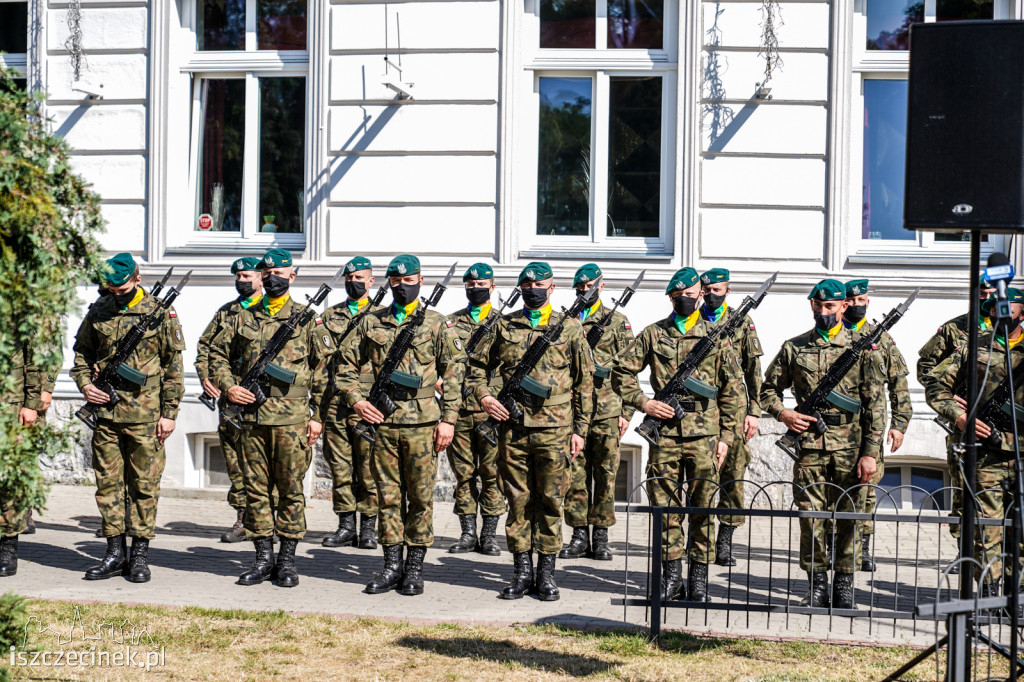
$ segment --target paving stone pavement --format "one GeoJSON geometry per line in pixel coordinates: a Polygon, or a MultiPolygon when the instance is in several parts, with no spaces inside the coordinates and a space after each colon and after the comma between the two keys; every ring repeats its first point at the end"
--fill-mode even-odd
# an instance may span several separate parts
{"type": "MultiPolygon", "coordinates": [[[[269,610],[470,623],[558,623],[591,629],[646,625],[644,608],[613,606],[611,600],[622,595],[626,571],[626,514],[610,532],[614,561],[558,561],[557,576],[562,600],[544,603],[531,596],[514,602],[497,599],[511,575],[511,556],[487,557],[477,553],[450,555],[445,549],[459,537],[459,526],[450,503],[435,503],[435,546],[427,552],[424,596],[365,595],[361,588],[382,565],[381,551],[322,548],[321,541],[338,523],[327,500],[311,500],[307,512],[308,533],[296,552],[301,585],[288,590],[269,583],[250,587],[235,585],[235,578],[253,561],[252,543],[220,544],[219,535],[234,520],[234,512],[221,500],[164,497],[159,504],[157,536],[149,548],[153,581],[138,586],[122,578],[85,582],[83,572],[104,555],[105,540],[92,536],[99,520],[91,487],[53,486],[45,513],[37,516],[37,534],[20,536],[19,574],[0,583],[0,589],[38,598],[269,610]]],[[[667,628],[712,633],[928,644],[934,641],[934,624],[860,619],[754,614],[738,612],[670,609],[664,621],[667,628]]],[[[717,601],[765,598],[769,591],[776,602],[800,598],[806,585],[786,546],[797,531],[786,522],[757,519],[735,535],[741,564],[731,570],[711,566],[711,594],[717,601]]],[[[902,565],[896,574],[894,529],[878,524],[879,573],[857,573],[858,601],[863,610],[874,599],[875,608],[901,606],[925,592],[934,600],[939,561],[919,562],[916,572],[902,565]]],[[[915,536],[905,525],[898,540],[902,557],[914,549],[923,556],[955,558],[955,552],[944,527],[935,525],[915,536]]],[[[646,518],[635,514],[630,519],[629,583],[631,596],[639,595],[645,587],[646,518]]]]}

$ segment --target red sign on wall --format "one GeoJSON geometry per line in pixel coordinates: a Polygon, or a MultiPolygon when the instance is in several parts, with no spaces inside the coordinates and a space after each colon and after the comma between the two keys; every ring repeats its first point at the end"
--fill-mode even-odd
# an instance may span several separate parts
{"type": "Polygon", "coordinates": [[[209,214],[201,214],[198,219],[198,226],[200,230],[209,230],[212,228],[213,224],[212,216],[209,214]]]}

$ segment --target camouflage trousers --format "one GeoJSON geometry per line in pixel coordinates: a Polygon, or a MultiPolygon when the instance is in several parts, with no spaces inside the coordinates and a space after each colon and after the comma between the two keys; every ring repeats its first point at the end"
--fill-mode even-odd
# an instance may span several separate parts
{"type": "MultiPolygon", "coordinates": [[[[962,496],[963,480],[960,459],[954,451],[953,446],[956,441],[953,436],[947,436],[946,442],[947,448],[947,461],[950,478],[950,484],[953,488],[950,516],[961,517],[963,510],[963,501],[962,496]]],[[[961,527],[959,523],[953,523],[948,526],[952,537],[959,539],[961,527]]]]}
{"type": "Polygon", "coordinates": [[[306,533],[305,504],[303,480],[311,462],[311,450],[307,445],[307,423],[276,426],[244,424],[240,442],[244,465],[246,504],[243,520],[249,538],[270,537],[276,533],[281,538],[301,539],[306,533]],[[272,498],[276,490],[276,502],[272,498]]]}
{"type": "MultiPolygon", "coordinates": [[[[877,462],[877,470],[875,474],[869,482],[872,487],[867,488],[863,498],[863,507],[862,511],[865,513],[874,513],[877,505],[877,495],[875,486],[879,485],[884,475],[885,469],[885,462],[880,458],[877,462]]],[[[875,533],[874,520],[869,519],[861,522],[860,527],[860,531],[862,535],[871,535],[875,533]]]]}
{"type": "MultiPolygon", "coordinates": [[[[734,435],[734,440],[729,450],[718,476],[722,486],[719,496],[718,509],[743,509],[745,505],[745,493],[743,480],[746,475],[747,468],[751,460],[751,452],[744,439],[742,430],[734,435]]],[[[737,527],[742,526],[746,520],[746,516],[718,516],[721,525],[737,527]]],[[[741,426],[744,420],[740,420],[741,426]]]]}
{"type": "Polygon", "coordinates": [[[563,490],[567,460],[570,454],[571,427],[530,428],[515,424],[505,428],[500,440],[499,458],[501,477],[509,507],[506,523],[506,535],[509,552],[516,553],[534,550],[544,554],[557,554],[563,546],[561,529],[563,490]]]}
{"type": "Polygon", "coordinates": [[[225,423],[221,423],[218,430],[219,440],[224,459],[227,472],[230,482],[230,486],[227,496],[227,500],[230,506],[237,510],[244,510],[246,506],[244,468],[240,449],[240,433],[232,427],[225,423]]]}
{"type": "Polygon", "coordinates": [[[92,464],[95,471],[97,489],[95,495],[102,522],[102,531],[105,538],[127,533],[133,537],[148,539],[154,538],[161,479],[166,460],[165,451],[157,436],[157,423],[137,424],[121,424],[100,419],[92,439],[92,464]],[[126,497],[128,501],[129,518],[126,519],[126,497]]]}
{"type": "Polygon", "coordinates": [[[437,457],[433,444],[434,423],[414,425],[382,425],[378,427],[372,453],[371,468],[378,496],[378,510],[381,545],[388,546],[404,543],[408,546],[430,547],[434,542],[433,523],[433,495],[437,471],[437,457]]]}
{"type": "MultiPolygon", "coordinates": [[[[672,437],[662,435],[658,446],[651,446],[646,474],[649,479],[648,494],[653,504],[659,506],[676,506],[711,507],[718,488],[718,475],[715,468],[714,450],[720,436],[672,437]]],[[[712,540],[714,522],[711,516],[691,514],[688,519],[690,538],[688,553],[685,546],[681,515],[669,514],[664,517],[662,540],[664,544],[662,560],[677,560],[687,554],[691,562],[709,563],[715,560],[715,546],[712,540]]]]}
{"type": "Polygon", "coordinates": [[[476,515],[478,506],[483,516],[501,516],[505,511],[505,503],[498,474],[498,447],[491,445],[475,431],[476,427],[487,419],[486,412],[474,413],[460,413],[451,445],[447,449],[448,460],[456,480],[454,512],[458,515],[476,515]]]}
{"type": "Polygon", "coordinates": [[[352,431],[356,421],[347,419],[343,423],[331,418],[325,423],[323,452],[332,474],[332,497],[333,511],[337,514],[357,511],[368,516],[376,516],[378,512],[376,485],[373,478],[370,461],[371,445],[352,431]]]}
{"type": "MultiPolygon", "coordinates": [[[[29,510],[17,510],[5,501],[0,506],[0,537],[9,537],[18,535],[22,533],[26,530],[29,510]]],[[[38,411],[36,423],[40,426],[45,424],[45,411],[38,411]]],[[[15,404],[14,415],[20,410],[19,405],[15,404]]]]}
{"type": "MultiPolygon", "coordinates": [[[[851,493],[842,492],[859,485],[856,469],[859,450],[824,451],[805,449],[801,451],[800,460],[794,464],[793,476],[795,501],[798,509],[804,511],[856,512],[864,507],[864,488],[859,488],[851,493]]],[[[830,570],[825,543],[833,541],[831,534],[827,532],[828,520],[800,518],[800,568],[807,572],[825,572],[830,570]]],[[[854,573],[858,537],[858,525],[855,521],[836,520],[834,542],[835,571],[843,573],[854,573]]]]}
{"type": "Polygon", "coordinates": [[[563,503],[565,523],[574,528],[590,525],[607,528],[615,524],[614,498],[616,477],[620,460],[619,451],[620,440],[617,417],[592,422],[583,452],[568,467],[569,486],[563,503]]]}
{"type": "MultiPolygon", "coordinates": [[[[1004,491],[1002,487],[1003,481],[1013,481],[1014,477],[1012,453],[979,448],[977,458],[977,485],[978,515],[983,518],[996,519],[1003,519],[1007,509],[1012,508],[1013,495],[1004,491]]],[[[985,567],[991,562],[990,576],[995,579],[1002,579],[1004,569],[1010,574],[1010,565],[1004,566],[1004,558],[998,556],[1003,551],[1009,554],[1013,548],[1009,546],[1003,547],[1003,528],[999,526],[978,525],[975,535],[975,558],[985,567]]]]}

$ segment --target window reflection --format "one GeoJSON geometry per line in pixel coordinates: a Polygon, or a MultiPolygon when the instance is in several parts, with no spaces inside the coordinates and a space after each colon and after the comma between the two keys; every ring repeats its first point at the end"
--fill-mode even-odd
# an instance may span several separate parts
{"type": "Polygon", "coordinates": [[[949,509],[944,499],[944,495],[938,492],[943,488],[944,480],[943,472],[935,469],[912,467],[911,472],[911,485],[915,487],[911,489],[912,505],[913,509],[949,509]]]}
{"type": "Polygon", "coordinates": [[[662,79],[658,77],[621,77],[610,79],[609,130],[609,164],[607,226],[607,236],[634,237],[658,237],[660,228],[662,79]]]}
{"type": "Polygon", "coordinates": [[[905,153],[907,110],[907,80],[864,80],[864,136],[863,157],[862,237],[866,239],[889,240],[907,240],[913,238],[913,233],[903,228],[905,153]]]}
{"type": "Polygon", "coordinates": [[[540,48],[576,48],[591,49],[595,48],[596,25],[596,6],[594,0],[540,0],[540,48]]]}
{"type": "Polygon", "coordinates": [[[608,19],[608,39],[607,44],[609,48],[658,49],[662,48],[663,32],[663,0],[609,0],[607,5],[608,19]]]}
{"type": "Polygon", "coordinates": [[[28,6],[27,2],[16,2],[0,3],[0,51],[11,53],[27,53],[28,19],[28,6]]]}
{"type": "Polygon", "coordinates": [[[296,233],[301,232],[305,210],[304,191],[305,78],[262,78],[260,82],[260,163],[259,189],[260,231],[270,231],[296,233]]]}
{"type": "Polygon", "coordinates": [[[589,235],[589,209],[591,178],[591,118],[592,82],[590,78],[549,78],[539,78],[540,101],[539,124],[537,233],[542,235],[583,236],[589,235]]]}
{"type": "Polygon", "coordinates": [[[240,79],[210,79],[203,81],[201,147],[199,190],[199,202],[196,219],[196,228],[212,231],[240,231],[243,176],[243,163],[245,120],[245,82],[240,79]],[[210,216],[211,222],[200,221],[199,217],[204,214],[210,216]]]}
{"type": "Polygon", "coordinates": [[[867,50],[908,50],[910,24],[922,22],[924,18],[924,0],[867,0],[867,50]]]}
{"type": "Polygon", "coordinates": [[[990,0],[936,0],[936,21],[993,19],[994,3],[990,0]]]}
{"type": "Polygon", "coordinates": [[[197,0],[197,29],[198,51],[245,50],[245,0],[197,0]]]}
{"type": "Polygon", "coordinates": [[[889,467],[884,473],[878,485],[881,490],[876,492],[876,509],[890,509],[902,507],[901,495],[902,491],[895,490],[901,486],[901,468],[889,467]]]}
{"type": "Polygon", "coordinates": [[[306,0],[257,0],[257,41],[259,50],[305,50],[307,46],[307,37],[306,0]]]}

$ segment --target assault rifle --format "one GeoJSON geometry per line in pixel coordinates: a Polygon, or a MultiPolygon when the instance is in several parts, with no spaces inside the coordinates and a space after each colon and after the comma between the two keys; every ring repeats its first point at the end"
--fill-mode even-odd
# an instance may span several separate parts
{"type": "MultiPolygon", "coordinates": [[[[984,439],[978,438],[982,443],[993,448],[998,448],[1002,439],[1002,432],[1012,432],[1013,428],[1010,401],[1010,384],[1008,376],[1002,380],[995,388],[990,398],[977,410],[975,418],[989,426],[991,433],[989,437],[984,439]]],[[[1013,386],[1017,390],[1024,385],[1024,364],[1013,373],[1013,386]]],[[[952,435],[954,431],[953,425],[940,418],[935,418],[935,422],[952,435]]],[[[1024,408],[1020,405],[1014,405],[1017,421],[1024,424],[1024,408]]],[[[966,398],[966,382],[962,382],[956,391],[956,395],[962,398],[966,398]]]]}
{"type": "MultiPolygon", "coordinates": [[[[451,267],[443,281],[435,286],[429,297],[421,297],[421,301],[411,321],[400,329],[384,360],[366,399],[382,414],[385,420],[398,409],[394,401],[398,393],[413,394],[421,388],[420,384],[421,378],[397,370],[408,351],[415,335],[425,319],[427,308],[436,306],[447,287],[457,267],[457,261],[451,267]]],[[[354,432],[369,443],[375,443],[377,426],[361,419],[354,428],[354,432]]]]}
{"type": "Polygon", "coordinates": [[[149,293],[152,296],[158,296],[166,284],[168,280],[171,275],[174,268],[171,266],[165,274],[163,278],[154,285],[152,289],[149,293]]]}
{"type": "MultiPolygon", "coordinates": [[[[602,277],[599,277],[588,291],[580,293],[571,307],[567,310],[563,308],[563,317],[556,323],[550,324],[544,334],[533,341],[515,368],[512,375],[498,394],[497,399],[508,412],[510,420],[518,419],[524,414],[520,402],[535,402],[539,399],[545,399],[550,396],[550,387],[540,383],[529,376],[550,346],[558,340],[567,320],[576,319],[583,310],[591,306],[597,298],[602,277]]],[[[485,422],[477,426],[476,430],[490,445],[497,445],[498,430],[501,423],[490,416],[485,422]]]]}
{"type": "MultiPolygon", "coordinates": [[[[684,394],[714,398],[718,389],[701,382],[693,376],[695,371],[716,346],[720,338],[729,338],[743,323],[745,316],[752,310],[759,306],[777,279],[777,272],[764,282],[752,296],[747,296],[726,322],[712,327],[708,334],[700,339],[683,360],[670,381],[655,394],[654,399],[664,403],[675,410],[675,419],[682,419],[686,412],[692,412],[696,409],[695,400],[680,402],[680,396],[684,394]]],[[[658,445],[660,438],[660,429],[665,421],[647,414],[635,431],[652,445],[658,445]]]]}
{"type": "MultiPolygon", "coordinates": [[[[513,291],[508,300],[503,300],[499,292],[499,297],[500,307],[496,314],[492,315],[481,325],[476,328],[466,344],[465,351],[467,357],[472,353],[501,317],[507,307],[514,306],[519,299],[521,294],[520,290],[517,286],[513,291]]],[[[469,386],[464,384],[462,392],[462,398],[465,399],[469,394],[469,386]]]]}
{"type": "MultiPolygon", "coordinates": [[[[124,390],[135,391],[141,389],[150,377],[125,363],[135,350],[148,330],[154,329],[162,322],[165,312],[173,303],[189,280],[192,272],[190,269],[177,285],[172,287],[158,303],[154,310],[140,317],[118,342],[114,354],[92,382],[93,385],[108,396],[108,401],[101,406],[113,408],[123,399],[117,393],[118,386],[125,386],[124,390]]],[[[93,430],[98,427],[97,414],[101,405],[87,403],[75,412],[75,416],[93,430]]],[[[157,285],[162,288],[163,283],[157,285]]]]}
{"type": "Polygon", "coordinates": [[[345,272],[342,266],[330,282],[322,285],[313,296],[306,295],[307,303],[303,308],[295,310],[275,332],[261,352],[256,361],[243,378],[238,385],[253,394],[255,402],[249,405],[238,404],[228,399],[222,413],[226,423],[239,432],[242,427],[240,416],[242,412],[254,412],[268,400],[267,388],[270,376],[287,382],[291,372],[274,364],[274,360],[283,349],[297,328],[306,322],[312,308],[321,304],[345,272]]]}
{"type": "MultiPolygon", "coordinates": [[[[915,289],[907,299],[890,311],[871,333],[863,336],[851,345],[828,369],[818,386],[795,408],[798,413],[815,418],[808,429],[815,436],[824,435],[829,426],[820,412],[831,404],[849,413],[855,413],[861,408],[860,401],[840,393],[836,389],[848,372],[852,369],[863,352],[877,344],[883,333],[890,329],[903,317],[918,294],[919,289],[915,289]]],[[[795,461],[799,461],[801,434],[789,430],[775,443],[795,461]]]]}
{"type": "Polygon", "coordinates": [[[618,300],[613,298],[614,307],[608,312],[587,331],[586,338],[591,349],[596,348],[611,321],[614,314],[619,307],[625,307],[641,283],[646,272],[643,269],[636,279],[631,285],[627,286],[618,300]]]}

